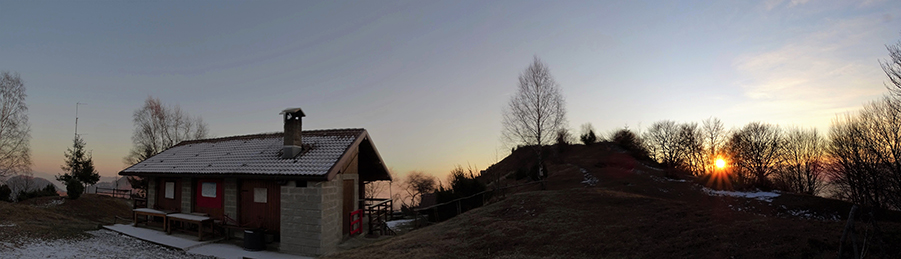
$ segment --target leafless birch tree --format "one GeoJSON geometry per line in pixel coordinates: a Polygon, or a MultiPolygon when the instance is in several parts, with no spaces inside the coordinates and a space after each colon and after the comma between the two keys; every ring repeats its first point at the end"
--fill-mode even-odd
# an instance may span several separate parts
{"type": "MultiPolygon", "coordinates": [[[[535,147],[540,165],[542,161],[542,146],[552,144],[557,131],[566,126],[566,115],[565,102],[559,86],[550,73],[549,68],[542,61],[535,57],[532,64],[519,76],[518,92],[511,99],[503,114],[502,129],[503,138],[512,145],[521,144],[535,147]]],[[[539,172],[540,176],[544,177],[543,172],[539,172]]]]}
{"type": "Polygon", "coordinates": [[[25,100],[26,96],[24,84],[18,74],[12,74],[8,72],[3,72],[0,75],[0,180],[13,175],[30,173],[30,165],[31,165],[29,141],[30,141],[30,126],[28,120],[28,110],[25,100]]]}

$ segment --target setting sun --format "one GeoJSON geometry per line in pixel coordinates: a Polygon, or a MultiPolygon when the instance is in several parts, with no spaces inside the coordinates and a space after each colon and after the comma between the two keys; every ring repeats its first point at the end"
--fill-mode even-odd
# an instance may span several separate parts
{"type": "Polygon", "coordinates": [[[724,160],[721,158],[717,158],[715,162],[715,166],[720,169],[724,168],[726,164],[724,160]]]}

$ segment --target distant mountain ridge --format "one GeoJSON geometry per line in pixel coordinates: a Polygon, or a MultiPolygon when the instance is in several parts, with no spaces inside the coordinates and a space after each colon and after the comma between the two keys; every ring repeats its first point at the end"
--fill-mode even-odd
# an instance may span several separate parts
{"type": "Polygon", "coordinates": [[[12,192],[10,198],[15,200],[19,192],[24,190],[26,192],[38,190],[45,188],[48,185],[53,185],[59,194],[59,192],[61,189],[49,180],[40,177],[36,177],[25,175],[19,175],[8,178],[5,183],[5,184],[9,186],[12,192]]]}

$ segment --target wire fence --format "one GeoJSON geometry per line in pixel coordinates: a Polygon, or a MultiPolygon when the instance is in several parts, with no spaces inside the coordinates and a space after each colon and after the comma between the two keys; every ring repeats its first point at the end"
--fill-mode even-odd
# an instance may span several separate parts
{"type": "Polygon", "coordinates": [[[505,196],[508,189],[523,187],[525,186],[539,184],[543,185],[547,182],[544,180],[509,186],[483,191],[469,196],[456,199],[446,202],[421,208],[417,208],[413,210],[417,217],[426,216],[430,222],[440,222],[454,217],[468,211],[485,205],[497,199],[501,199],[505,196]]]}
{"type": "Polygon", "coordinates": [[[95,189],[95,193],[101,195],[105,195],[118,198],[123,198],[128,199],[132,198],[133,190],[131,189],[124,189],[108,188],[96,187],[95,189]]]}

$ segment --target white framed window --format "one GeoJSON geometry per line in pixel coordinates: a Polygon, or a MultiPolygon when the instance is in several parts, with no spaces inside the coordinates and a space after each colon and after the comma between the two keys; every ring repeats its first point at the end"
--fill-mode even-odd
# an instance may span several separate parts
{"type": "Polygon", "coordinates": [[[215,182],[202,182],[201,197],[215,198],[217,194],[216,193],[217,186],[215,182]]]}
{"type": "Polygon", "coordinates": [[[256,203],[267,203],[268,189],[266,188],[254,188],[254,194],[253,201],[256,203]]]}
{"type": "Polygon", "coordinates": [[[175,182],[165,182],[165,188],[164,197],[168,199],[174,199],[175,195],[175,182]]]}

